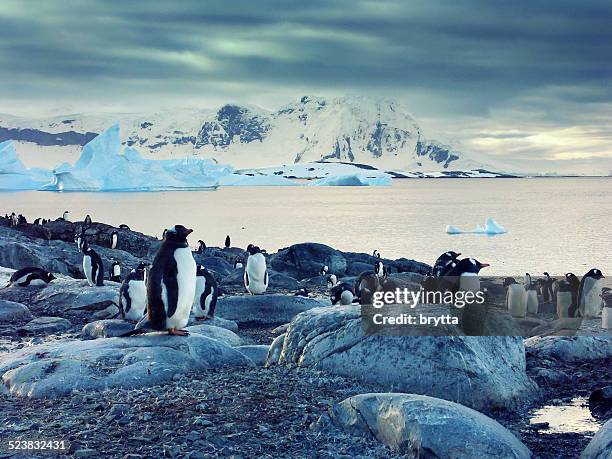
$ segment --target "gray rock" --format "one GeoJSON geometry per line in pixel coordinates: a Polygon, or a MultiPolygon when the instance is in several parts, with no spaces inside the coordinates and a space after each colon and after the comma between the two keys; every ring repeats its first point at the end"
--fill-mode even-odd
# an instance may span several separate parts
{"type": "Polygon", "coordinates": [[[210,338],[218,340],[232,347],[243,345],[243,339],[235,333],[228,329],[215,326],[205,323],[186,327],[186,330],[192,333],[197,333],[210,338]]]}
{"type": "Polygon", "coordinates": [[[278,364],[281,356],[287,334],[283,333],[275,338],[269,347],[268,351],[266,356],[265,367],[267,367],[278,364]]]}
{"type": "Polygon", "coordinates": [[[612,358],[612,336],[602,336],[556,336],[534,337],[524,340],[526,351],[540,359],[557,360],[569,363],[612,358]]]}
{"type": "Polygon", "coordinates": [[[105,320],[100,320],[86,324],[83,328],[81,333],[82,339],[91,339],[117,337],[134,329],[134,324],[120,319],[107,319],[105,320]]]}
{"type": "Polygon", "coordinates": [[[236,350],[240,351],[254,362],[258,366],[264,366],[266,362],[266,357],[270,346],[264,345],[244,345],[236,347],[236,350]]]}
{"type": "Polygon", "coordinates": [[[69,329],[72,325],[69,320],[59,317],[40,317],[32,320],[22,327],[18,329],[18,333],[23,335],[46,334],[60,333],[69,329]]]}
{"type": "Polygon", "coordinates": [[[302,279],[312,277],[318,275],[322,266],[327,265],[330,273],[336,274],[337,276],[344,275],[347,268],[347,264],[346,260],[341,252],[323,244],[313,243],[300,243],[280,250],[275,254],[270,257],[270,265],[275,271],[282,272],[297,279],[302,279]]]}
{"type": "Polygon", "coordinates": [[[119,313],[119,309],[115,304],[111,304],[104,309],[93,313],[92,316],[95,319],[108,319],[112,318],[117,317],[119,313]]]}
{"type": "Polygon", "coordinates": [[[65,396],[76,390],[102,390],[116,387],[133,388],[155,385],[172,380],[175,376],[191,371],[202,371],[223,367],[253,367],[253,362],[238,351],[222,342],[197,334],[184,337],[170,336],[165,333],[156,333],[126,338],[113,338],[55,343],[29,347],[9,354],[0,355],[0,374],[5,388],[12,395],[34,398],[65,396]]]}
{"type": "Polygon", "coordinates": [[[289,327],[290,323],[285,323],[287,324],[278,325],[280,326],[274,328],[271,332],[272,333],[277,335],[285,333],[289,327]]]}
{"type": "Polygon", "coordinates": [[[580,456],[581,459],[610,459],[612,456],[612,419],[606,422],[594,436],[580,456]]]}
{"type": "Polygon", "coordinates": [[[537,387],[527,376],[525,370],[526,362],[522,339],[517,337],[431,336],[368,336],[363,333],[359,306],[339,306],[341,307],[312,309],[299,315],[293,319],[288,330],[281,357],[281,363],[302,365],[376,384],[385,389],[428,395],[454,401],[481,411],[490,411],[497,408],[512,409],[519,407],[528,399],[535,395],[537,387]]]}
{"type": "Polygon", "coordinates": [[[346,274],[352,276],[357,276],[363,272],[370,271],[374,272],[373,271],[373,262],[372,264],[360,262],[353,262],[348,265],[348,270],[347,268],[346,274]]]}
{"type": "Polygon", "coordinates": [[[117,306],[119,290],[119,284],[109,282],[105,285],[101,287],[90,287],[85,280],[79,280],[67,278],[60,278],[52,282],[45,288],[40,291],[31,301],[31,305],[44,309],[46,313],[58,314],[69,311],[92,311],[92,312],[105,310],[108,306],[113,305],[117,306]]]}
{"type": "Polygon", "coordinates": [[[354,434],[372,436],[393,450],[405,454],[409,457],[427,457],[469,459],[474,457],[485,458],[530,458],[531,454],[525,445],[508,430],[496,421],[474,410],[453,402],[420,395],[388,393],[373,393],[359,395],[348,398],[333,407],[330,411],[331,419],[336,426],[349,433],[354,434]]]}
{"type": "MultiPolygon", "coordinates": [[[[285,274],[277,272],[273,270],[268,270],[269,280],[269,289],[274,289],[297,290],[301,284],[297,280],[285,274]]],[[[233,269],[230,274],[222,279],[221,284],[222,286],[235,287],[240,287],[244,288],[244,268],[240,269],[233,269]]]]}
{"type": "Polygon", "coordinates": [[[28,307],[20,303],[14,302],[12,301],[0,300],[0,323],[15,323],[28,321],[32,319],[33,317],[28,307]]]}
{"type": "Polygon", "coordinates": [[[270,325],[283,324],[290,321],[293,317],[301,312],[317,307],[322,306],[319,302],[313,299],[297,296],[272,294],[270,295],[226,296],[219,298],[217,305],[216,312],[225,318],[236,321],[239,325],[247,323],[265,325],[270,325]]]}
{"type": "Polygon", "coordinates": [[[221,276],[226,276],[234,271],[233,265],[224,258],[213,256],[203,256],[194,252],[194,258],[199,265],[203,265],[204,267],[217,273],[221,276]]]}
{"type": "Polygon", "coordinates": [[[612,385],[610,385],[594,390],[590,395],[588,401],[590,412],[596,417],[600,419],[606,420],[612,417],[612,385]]]}

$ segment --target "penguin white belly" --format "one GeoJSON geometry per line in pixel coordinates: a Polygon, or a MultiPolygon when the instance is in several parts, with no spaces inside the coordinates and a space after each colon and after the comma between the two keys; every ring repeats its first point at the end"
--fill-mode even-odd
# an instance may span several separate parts
{"type": "Polygon", "coordinates": [[[527,311],[531,314],[537,315],[539,306],[538,298],[536,290],[528,290],[526,299],[527,305],[527,311]]]}
{"type": "Polygon", "coordinates": [[[608,330],[612,329],[612,308],[606,307],[604,307],[602,311],[602,328],[608,330]]]}
{"type": "Polygon", "coordinates": [[[92,260],[90,256],[86,255],[84,255],[83,260],[83,268],[87,281],[90,286],[94,286],[96,282],[95,281],[92,276],[92,260]]]}
{"type": "Polygon", "coordinates": [[[559,318],[569,318],[569,309],[572,303],[572,296],[571,292],[557,292],[557,314],[559,318]]]}
{"type": "Polygon", "coordinates": [[[526,299],[527,294],[525,289],[523,285],[517,284],[512,284],[508,286],[506,298],[506,303],[508,312],[514,317],[520,318],[525,317],[526,313],[527,305],[526,299]]]}
{"type": "Polygon", "coordinates": [[[192,310],[194,314],[199,317],[205,313],[202,310],[200,303],[200,299],[205,289],[206,285],[206,281],[205,277],[201,276],[196,276],[196,285],[194,297],[192,305],[192,310]]]}
{"type": "Polygon", "coordinates": [[[211,304],[214,297],[215,292],[215,288],[213,287],[212,286],[210,294],[205,298],[204,310],[203,312],[204,316],[209,317],[210,313],[211,304]]]}
{"type": "Polygon", "coordinates": [[[480,284],[479,275],[472,273],[465,273],[461,275],[459,281],[459,290],[464,291],[478,292],[480,289],[480,284]]]}
{"type": "Polygon", "coordinates": [[[245,285],[248,291],[252,294],[261,294],[266,291],[268,284],[268,278],[265,257],[260,253],[256,253],[256,254],[249,256],[247,260],[247,266],[245,272],[245,285]]]}
{"type": "Polygon", "coordinates": [[[117,244],[117,236],[115,235],[112,236],[111,248],[114,249],[116,248],[117,244]]]}
{"type": "Polygon", "coordinates": [[[32,279],[29,284],[31,286],[46,286],[47,284],[44,280],[40,279],[32,279]]]}
{"type": "Polygon", "coordinates": [[[137,321],[143,317],[147,302],[147,298],[146,285],[144,281],[130,281],[129,283],[128,294],[130,295],[131,303],[129,311],[127,311],[125,315],[126,319],[137,321]]]}
{"type": "Polygon", "coordinates": [[[602,284],[601,280],[595,279],[589,277],[585,280],[582,293],[582,296],[580,300],[580,310],[584,318],[585,317],[598,317],[602,307],[602,300],[601,296],[602,290],[602,284]]]}
{"type": "MultiPolygon", "coordinates": [[[[167,317],[166,322],[167,328],[183,329],[188,323],[190,312],[193,304],[196,287],[196,263],[194,259],[190,247],[175,249],[174,256],[177,267],[177,280],[178,292],[177,307],[175,312],[172,317],[167,317]]],[[[164,303],[167,312],[167,291],[162,281],[162,299],[165,296],[164,303]]]]}
{"type": "Polygon", "coordinates": [[[121,274],[121,270],[120,265],[117,265],[113,266],[113,275],[116,276],[120,276],[121,274]]]}
{"type": "MultiPolygon", "coordinates": [[[[30,274],[26,274],[11,282],[11,285],[14,285],[23,286],[20,284],[25,284],[25,282],[26,282],[29,275],[30,274]]],[[[24,286],[26,285],[22,285],[24,286]]]]}

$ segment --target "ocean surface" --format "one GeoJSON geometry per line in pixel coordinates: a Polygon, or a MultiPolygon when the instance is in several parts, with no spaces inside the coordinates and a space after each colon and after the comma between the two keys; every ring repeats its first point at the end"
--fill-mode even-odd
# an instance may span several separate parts
{"type": "Polygon", "coordinates": [[[199,238],[211,246],[222,246],[226,235],[230,234],[233,246],[245,247],[252,242],[271,252],[298,242],[321,242],[345,251],[361,251],[370,253],[376,248],[384,258],[405,257],[431,263],[444,251],[453,250],[492,265],[481,274],[504,275],[541,274],[544,270],[555,276],[570,271],[581,275],[594,266],[612,277],[611,245],[612,237],[612,178],[533,178],[529,179],[415,179],[395,180],[392,187],[228,187],[213,191],[116,193],[0,192],[0,213],[22,213],[31,221],[37,217],[56,218],[69,209],[71,221],[82,220],[87,213],[95,220],[117,225],[124,223],[143,233],[161,236],[163,229],[178,223],[195,229],[189,242],[195,247],[199,238]],[[467,230],[484,223],[487,217],[492,217],[509,232],[498,236],[474,235],[449,235],[444,232],[448,223],[467,230]]]}

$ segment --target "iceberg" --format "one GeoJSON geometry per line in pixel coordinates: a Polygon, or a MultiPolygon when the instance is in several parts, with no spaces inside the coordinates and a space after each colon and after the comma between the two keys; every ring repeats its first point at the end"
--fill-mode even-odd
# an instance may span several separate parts
{"type": "Polygon", "coordinates": [[[51,180],[53,176],[50,171],[44,169],[34,168],[26,168],[19,158],[15,149],[11,141],[5,141],[0,143],[0,190],[34,190],[47,183],[51,180]]]}
{"type": "Polygon", "coordinates": [[[230,166],[219,165],[212,161],[189,158],[162,160],[144,159],[135,149],[127,147],[122,153],[119,132],[119,125],[115,124],[85,145],[78,160],[73,166],[65,162],[53,170],[53,181],[39,189],[43,191],[158,191],[216,189],[219,185],[219,178],[232,174],[233,170],[230,166]]]}
{"type": "Polygon", "coordinates": [[[309,183],[309,186],[390,186],[392,182],[391,176],[385,174],[373,177],[370,177],[363,174],[351,174],[347,175],[343,175],[328,177],[309,183]]]}
{"type": "Polygon", "coordinates": [[[297,182],[281,176],[271,175],[260,175],[232,174],[220,178],[219,183],[220,186],[301,186],[301,184],[297,182]]]}
{"type": "Polygon", "coordinates": [[[478,224],[473,230],[462,230],[452,225],[446,225],[446,233],[454,235],[459,234],[476,234],[495,235],[507,233],[506,229],[495,221],[493,218],[489,217],[486,221],[484,226],[478,224]]]}

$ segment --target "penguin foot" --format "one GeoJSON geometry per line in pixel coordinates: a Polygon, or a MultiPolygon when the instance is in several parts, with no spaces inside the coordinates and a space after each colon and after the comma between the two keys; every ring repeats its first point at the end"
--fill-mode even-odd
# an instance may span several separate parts
{"type": "Polygon", "coordinates": [[[179,330],[172,328],[167,330],[169,335],[180,336],[189,336],[189,332],[185,330],[179,330]]]}
{"type": "Polygon", "coordinates": [[[207,316],[203,316],[201,317],[195,317],[196,320],[201,321],[207,320],[208,318],[207,316]]]}

